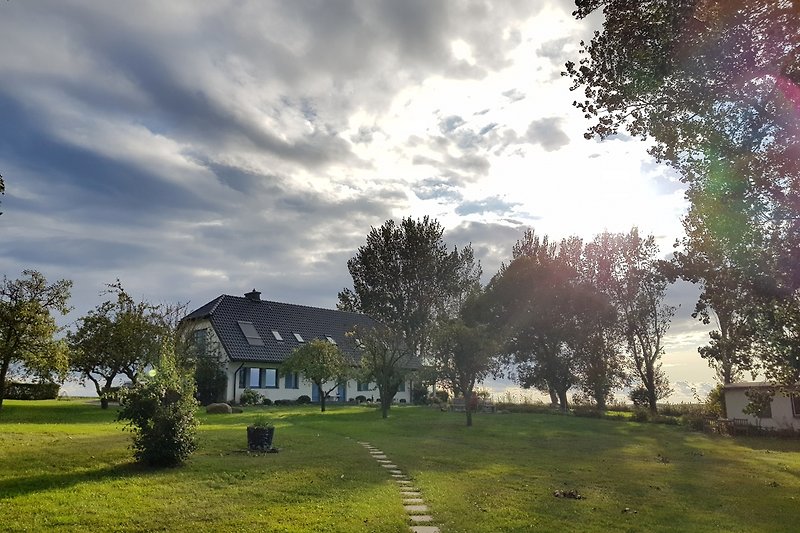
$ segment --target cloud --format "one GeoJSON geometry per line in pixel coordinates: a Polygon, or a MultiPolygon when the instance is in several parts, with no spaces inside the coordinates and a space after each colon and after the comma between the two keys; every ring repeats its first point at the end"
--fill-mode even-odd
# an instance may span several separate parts
{"type": "Polygon", "coordinates": [[[521,204],[506,201],[499,197],[495,196],[473,201],[466,201],[457,206],[455,210],[456,214],[464,216],[468,215],[477,214],[483,215],[489,213],[503,215],[513,211],[514,207],[521,204]]]}
{"type": "Polygon", "coordinates": [[[526,95],[518,89],[514,88],[503,92],[502,95],[512,102],[517,102],[522,100],[526,98],[526,95]]]}
{"type": "Polygon", "coordinates": [[[563,120],[559,117],[547,117],[545,118],[533,120],[528,127],[525,138],[529,143],[540,145],[544,150],[549,152],[557,150],[566,145],[570,142],[569,138],[561,128],[561,124],[563,120]]]}

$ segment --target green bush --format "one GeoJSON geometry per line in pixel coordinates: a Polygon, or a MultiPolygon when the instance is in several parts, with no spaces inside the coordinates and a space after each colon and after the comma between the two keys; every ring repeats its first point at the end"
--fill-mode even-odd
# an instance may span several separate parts
{"type": "Polygon", "coordinates": [[[706,419],[704,416],[699,416],[695,414],[685,414],[680,417],[680,423],[685,426],[689,429],[693,431],[703,431],[705,427],[705,423],[706,419]]]}
{"type": "Polygon", "coordinates": [[[358,395],[355,399],[357,403],[362,404],[360,403],[365,403],[367,399],[366,400],[366,396],[362,395],[358,395]]]}
{"type": "Polygon", "coordinates": [[[274,401],[274,405],[279,406],[289,406],[294,405],[301,402],[292,400],[284,399],[279,399],[274,401]]]}
{"type": "Polygon", "coordinates": [[[127,420],[126,429],[133,433],[133,443],[134,457],[139,462],[154,466],[175,466],[181,464],[193,453],[197,446],[196,438],[197,422],[195,418],[196,401],[194,397],[194,379],[190,376],[180,375],[171,363],[162,362],[150,376],[131,388],[121,391],[122,408],[118,415],[118,420],[127,420]]]}
{"type": "Polygon", "coordinates": [[[630,420],[636,422],[648,422],[650,419],[650,412],[646,409],[641,408],[637,408],[633,410],[630,420]]]}
{"type": "Polygon", "coordinates": [[[255,391],[251,389],[247,388],[242,391],[239,402],[242,405],[258,405],[261,401],[261,395],[255,391]]]}
{"type": "Polygon", "coordinates": [[[273,401],[269,398],[266,397],[262,398],[261,403],[262,405],[269,406],[273,405],[273,401]]]}
{"type": "Polygon", "coordinates": [[[311,398],[307,395],[302,395],[297,398],[297,404],[301,404],[302,405],[311,403],[311,398]]]}
{"type": "Polygon", "coordinates": [[[202,405],[206,405],[219,402],[223,400],[227,389],[227,377],[225,373],[222,369],[219,361],[208,357],[198,359],[195,370],[195,377],[197,390],[196,397],[202,405]]]}
{"type": "Polygon", "coordinates": [[[56,399],[59,393],[60,385],[56,383],[28,383],[8,382],[6,386],[4,398],[18,400],[37,400],[56,399]]]}

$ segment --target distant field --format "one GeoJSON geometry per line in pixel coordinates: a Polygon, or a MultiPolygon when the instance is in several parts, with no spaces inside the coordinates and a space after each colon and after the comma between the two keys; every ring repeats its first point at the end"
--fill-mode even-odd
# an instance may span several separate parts
{"type": "Polygon", "coordinates": [[[253,408],[239,415],[201,416],[200,448],[184,468],[151,471],[131,464],[128,435],[114,419],[114,409],[105,412],[84,400],[32,402],[6,401],[0,416],[0,530],[30,531],[59,529],[73,531],[262,531],[389,532],[408,531],[397,486],[356,441],[367,440],[382,449],[418,485],[443,532],[564,531],[796,531],[800,505],[800,441],[713,437],[670,426],[536,414],[476,415],[474,428],[465,428],[462,415],[415,407],[395,408],[387,421],[371,408],[334,407],[323,415],[314,407],[253,408]],[[277,427],[275,441],[281,453],[256,456],[245,453],[245,427],[257,412],[273,414],[277,427]],[[585,499],[554,498],[553,491],[576,489],[585,499]]]}

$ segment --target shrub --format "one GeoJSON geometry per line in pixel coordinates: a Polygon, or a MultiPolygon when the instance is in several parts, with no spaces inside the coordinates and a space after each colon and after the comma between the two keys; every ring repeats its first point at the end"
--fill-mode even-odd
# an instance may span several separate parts
{"type": "Polygon", "coordinates": [[[724,394],[724,384],[719,384],[709,392],[706,402],[706,410],[709,415],[721,418],[727,418],[724,394]]]}
{"type": "Polygon", "coordinates": [[[195,370],[195,376],[197,391],[196,396],[202,405],[206,405],[219,402],[223,399],[227,388],[227,377],[225,373],[222,369],[219,361],[208,357],[198,358],[195,370]]]}
{"type": "Polygon", "coordinates": [[[257,405],[261,400],[261,395],[255,391],[248,388],[243,390],[240,396],[240,400],[239,401],[241,405],[257,405]]]}
{"type": "Polygon", "coordinates": [[[358,395],[355,399],[357,403],[362,404],[360,403],[365,403],[367,400],[366,396],[362,395],[358,395]]]}
{"type": "Polygon", "coordinates": [[[8,399],[23,400],[37,400],[56,399],[59,393],[60,385],[56,383],[28,383],[8,382],[6,388],[4,398],[8,399]]]}
{"type": "Polygon", "coordinates": [[[261,401],[261,404],[266,406],[270,406],[273,405],[273,401],[269,398],[263,397],[261,401]]]}
{"type": "Polygon", "coordinates": [[[279,406],[289,406],[294,405],[300,401],[297,402],[292,400],[284,399],[274,400],[274,405],[279,406]]]}
{"type": "Polygon", "coordinates": [[[122,408],[118,414],[118,420],[127,420],[126,429],[133,433],[133,444],[134,456],[137,461],[153,466],[176,466],[185,461],[197,447],[196,436],[197,422],[194,417],[197,403],[194,397],[194,381],[192,377],[180,375],[170,362],[162,362],[152,375],[131,388],[122,391],[122,408]]]}
{"type": "Polygon", "coordinates": [[[311,398],[307,395],[302,395],[297,398],[297,404],[303,405],[306,404],[310,404],[311,402],[311,398]]]}
{"type": "Polygon", "coordinates": [[[629,397],[635,407],[639,407],[648,406],[649,403],[647,390],[642,387],[630,390],[629,397]]]}
{"type": "Polygon", "coordinates": [[[443,390],[437,390],[434,395],[439,399],[440,403],[446,403],[449,399],[449,395],[447,391],[443,390]]]}
{"type": "Polygon", "coordinates": [[[689,429],[693,431],[703,431],[705,427],[705,417],[692,414],[685,414],[680,417],[680,423],[685,426],[689,429]]]}
{"type": "Polygon", "coordinates": [[[650,414],[648,410],[641,408],[637,408],[633,410],[630,420],[637,422],[648,422],[650,418],[650,414]]]}

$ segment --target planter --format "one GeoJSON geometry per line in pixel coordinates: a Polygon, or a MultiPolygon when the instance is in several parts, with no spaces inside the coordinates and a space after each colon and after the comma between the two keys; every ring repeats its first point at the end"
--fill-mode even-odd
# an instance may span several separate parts
{"type": "Polygon", "coordinates": [[[268,451],[272,449],[272,445],[275,428],[273,427],[264,428],[249,426],[247,428],[248,449],[254,451],[268,451]]]}

